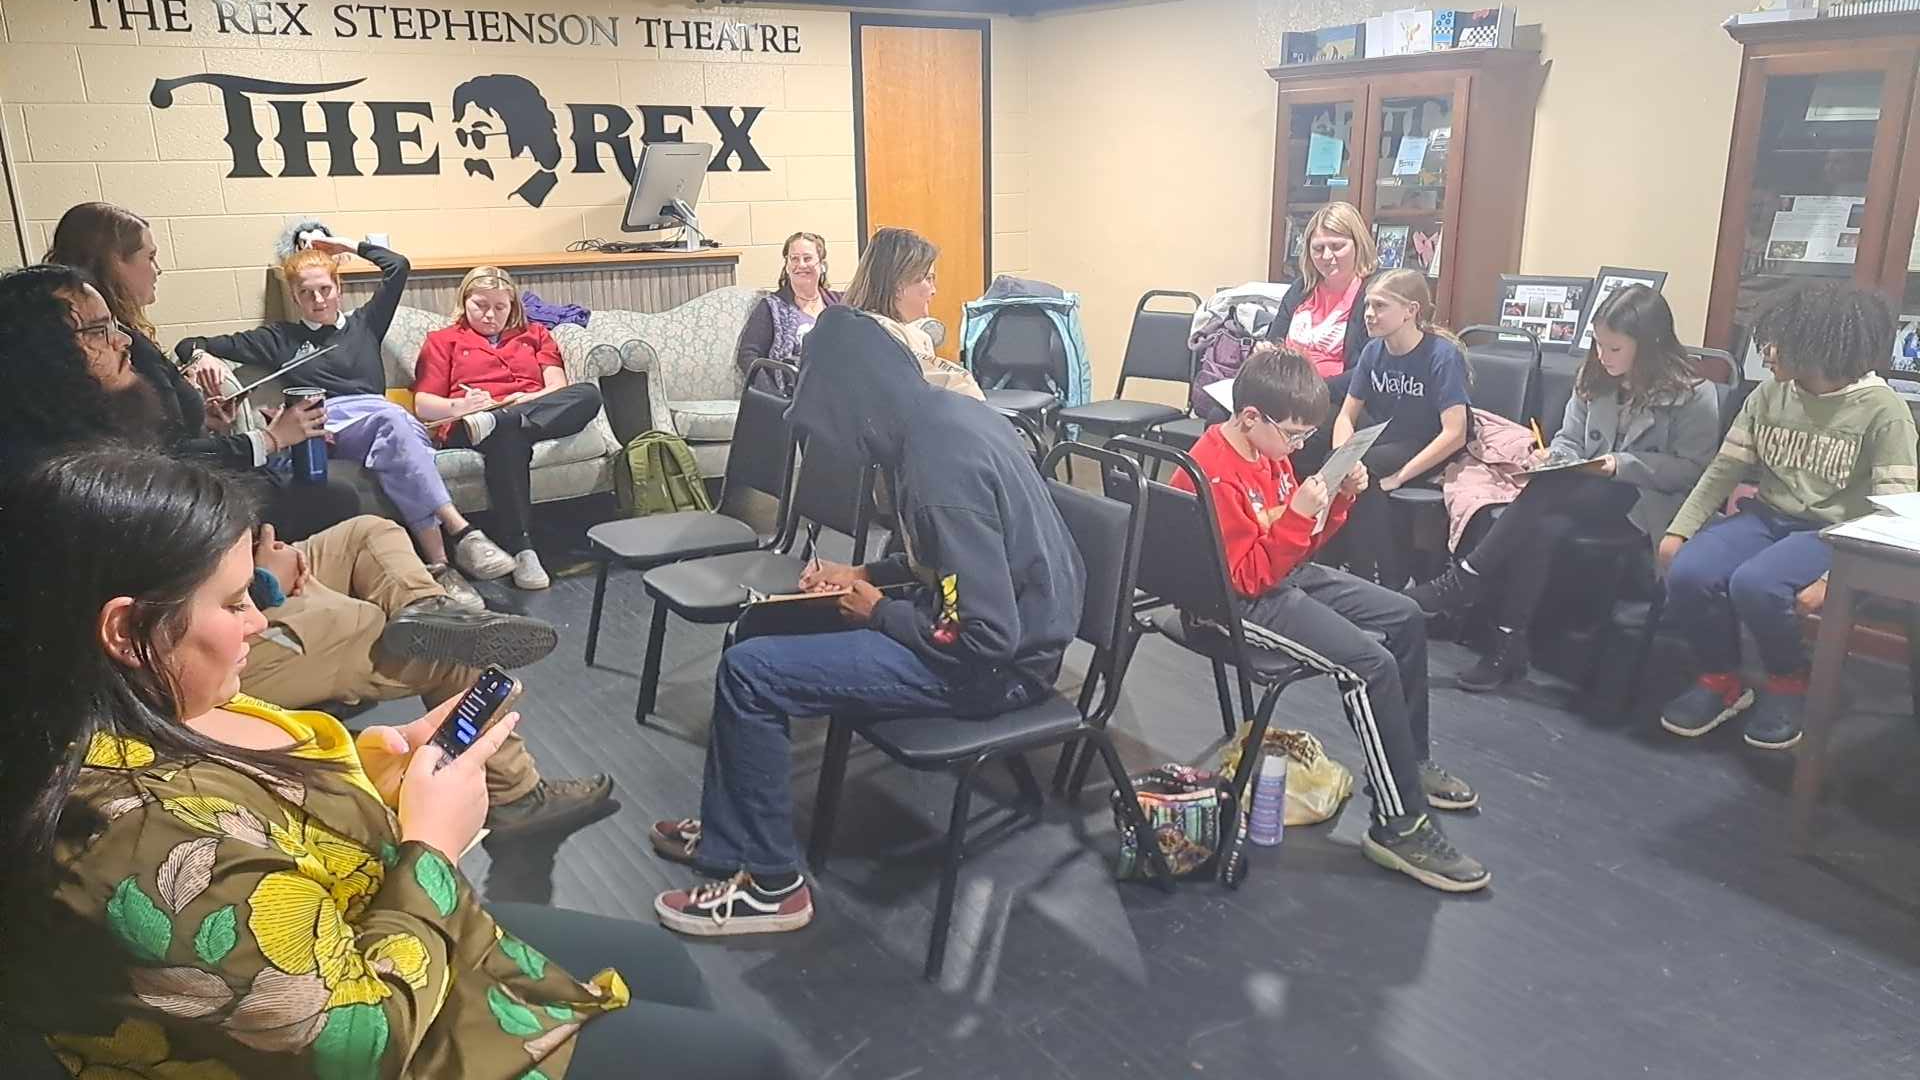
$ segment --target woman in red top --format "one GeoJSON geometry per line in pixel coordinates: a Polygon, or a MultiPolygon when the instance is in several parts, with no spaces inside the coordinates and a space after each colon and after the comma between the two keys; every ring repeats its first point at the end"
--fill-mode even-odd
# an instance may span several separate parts
{"type": "MultiPolygon", "coordinates": [[[[1347,202],[1333,202],[1318,209],[1305,224],[1306,241],[1298,258],[1296,277],[1268,331],[1268,339],[1308,359],[1327,383],[1332,411],[1338,413],[1344,401],[1349,374],[1369,339],[1363,321],[1364,297],[1379,270],[1377,250],[1371,229],[1358,210],[1347,202]]],[[[1294,456],[1304,474],[1316,471],[1329,452],[1331,428],[1327,428],[1294,456]]]]}
{"type": "Polygon", "coordinates": [[[558,346],[544,326],[529,323],[515,283],[505,270],[484,265],[469,272],[462,283],[452,325],[428,335],[417,362],[414,385],[416,414],[427,422],[460,416],[461,420],[444,428],[446,445],[476,448],[483,455],[490,506],[501,522],[499,544],[514,555],[512,583],[522,589],[543,589],[551,583],[529,539],[531,506],[530,465],[535,443],[578,434],[597,416],[603,404],[596,385],[569,381],[558,346]]]}

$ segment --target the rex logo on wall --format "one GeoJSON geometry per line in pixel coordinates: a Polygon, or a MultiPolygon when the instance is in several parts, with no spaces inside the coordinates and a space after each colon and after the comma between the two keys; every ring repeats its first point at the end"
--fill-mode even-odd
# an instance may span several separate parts
{"type": "MultiPolygon", "coordinates": [[[[231,153],[230,178],[315,177],[310,146],[323,143],[329,150],[325,175],[332,177],[430,175],[441,172],[441,146],[429,144],[425,126],[433,117],[432,102],[320,99],[318,125],[310,125],[306,108],[312,96],[349,90],[365,79],[313,84],[287,83],[226,74],[200,74],[155,81],[149,98],[154,108],[169,108],[179,87],[203,83],[220,91],[227,129],[224,140],[231,153]],[[270,105],[278,126],[273,138],[284,158],[277,173],[269,172],[260,154],[266,138],[254,121],[254,104],[270,105]],[[363,172],[353,153],[360,138],[350,122],[356,108],[372,116],[370,141],[378,156],[370,173],[363,172]]],[[[569,147],[572,174],[605,172],[610,161],[630,182],[637,168],[634,142],[681,142],[694,119],[695,105],[661,105],[565,104],[572,131],[563,145],[551,105],[533,81],[515,74],[478,74],[450,90],[454,135],[465,173],[496,180],[524,177],[508,194],[531,206],[540,207],[557,184],[569,147]],[[503,139],[511,156],[498,171],[514,176],[496,176],[495,160],[482,156],[490,142],[503,139]]],[[[760,106],[698,105],[720,137],[709,171],[769,172],[769,168],[753,146],[751,129],[763,110],[760,106]]]]}

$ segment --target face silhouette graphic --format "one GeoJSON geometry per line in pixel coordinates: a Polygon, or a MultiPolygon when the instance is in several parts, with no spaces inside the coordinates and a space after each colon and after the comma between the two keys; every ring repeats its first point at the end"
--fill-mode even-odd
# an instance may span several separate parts
{"type": "Polygon", "coordinates": [[[456,142],[471,154],[463,160],[467,174],[495,179],[494,162],[482,155],[490,141],[505,138],[512,161],[528,155],[537,167],[511,194],[538,208],[558,182],[555,172],[561,162],[561,151],[553,115],[540,91],[530,81],[517,75],[493,74],[470,79],[456,88],[452,99],[456,142]]]}

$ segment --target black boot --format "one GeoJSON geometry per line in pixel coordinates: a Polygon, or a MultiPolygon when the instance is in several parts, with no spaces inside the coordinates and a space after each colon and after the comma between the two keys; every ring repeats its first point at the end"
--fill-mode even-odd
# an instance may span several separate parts
{"type": "Polygon", "coordinates": [[[1476,666],[1459,677],[1458,684],[1461,689],[1473,692],[1484,692],[1525,676],[1529,668],[1529,650],[1526,631],[1497,629],[1495,639],[1476,666]]]}
{"type": "Polygon", "coordinates": [[[1437,578],[1408,590],[1406,595],[1415,601],[1427,617],[1456,614],[1464,611],[1479,601],[1484,592],[1484,582],[1481,576],[1463,569],[1459,564],[1453,564],[1437,578]]]}

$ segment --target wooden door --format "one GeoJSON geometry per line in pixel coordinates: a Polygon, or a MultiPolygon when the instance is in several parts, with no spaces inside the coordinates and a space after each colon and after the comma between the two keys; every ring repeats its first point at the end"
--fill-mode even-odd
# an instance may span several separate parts
{"type": "Polygon", "coordinates": [[[856,95],[856,160],[862,245],[877,228],[890,225],[911,228],[938,246],[937,285],[932,311],[948,330],[939,354],[951,358],[957,355],[963,303],[982,295],[989,277],[990,185],[988,146],[988,24],[983,21],[854,16],[853,20],[856,95]]]}
{"type": "Polygon", "coordinates": [[[1743,65],[1733,132],[1706,338],[1711,346],[1745,352],[1747,322],[1769,294],[1807,278],[1838,277],[1899,293],[1912,240],[1913,208],[1920,197],[1911,180],[1896,194],[1907,138],[1917,53],[1911,48],[1816,48],[1749,57],[1743,65]],[[1809,222],[1844,200],[1852,205],[1851,216],[1834,224],[1851,237],[1851,252],[1801,237],[1803,217],[1809,222]],[[1894,225],[1902,220],[1908,232],[1901,237],[1894,225]]]}
{"type": "Polygon", "coordinates": [[[1452,322],[1455,276],[1451,270],[1468,228],[1461,211],[1471,78],[1467,73],[1424,73],[1381,77],[1371,83],[1362,154],[1366,160],[1359,208],[1373,227],[1384,268],[1411,268],[1425,271],[1435,296],[1436,317],[1443,323],[1452,322]]]}
{"type": "Polygon", "coordinates": [[[1362,198],[1364,133],[1368,108],[1367,83],[1350,79],[1322,87],[1290,88],[1280,91],[1275,151],[1275,170],[1269,264],[1269,281],[1295,281],[1299,256],[1305,241],[1305,226],[1311,215],[1329,202],[1346,201],[1358,204],[1362,198]]]}

